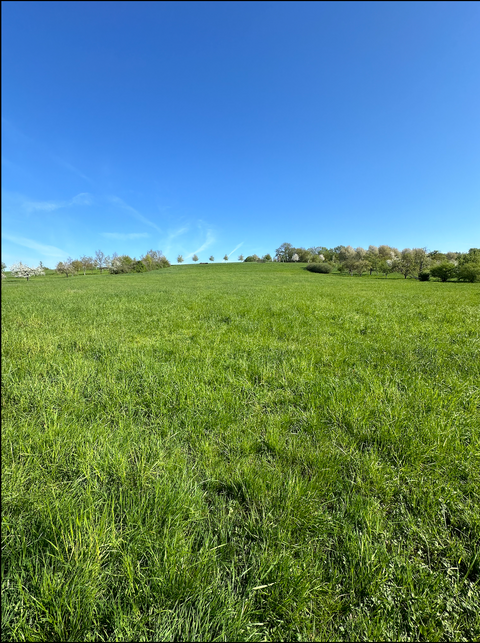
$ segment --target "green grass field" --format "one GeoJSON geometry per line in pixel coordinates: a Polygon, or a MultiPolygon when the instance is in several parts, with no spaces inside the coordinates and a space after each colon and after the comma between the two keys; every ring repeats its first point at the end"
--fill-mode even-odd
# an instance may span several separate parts
{"type": "Polygon", "coordinates": [[[9,279],[2,285],[2,611],[3,641],[220,640],[480,640],[480,285],[313,274],[294,264],[235,264],[175,267],[145,274],[9,279]]]}

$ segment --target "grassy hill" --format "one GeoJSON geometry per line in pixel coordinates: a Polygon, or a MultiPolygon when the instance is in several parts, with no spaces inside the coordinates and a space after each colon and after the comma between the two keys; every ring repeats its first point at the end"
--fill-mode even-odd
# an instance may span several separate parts
{"type": "Polygon", "coordinates": [[[479,542],[480,538],[480,285],[313,274],[294,264],[219,264],[204,266],[179,266],[144,274],[8,279],[2,285],[2,578],[3,640],[67,641],[160,640],[478,640],[480,636],[479,542]]]}

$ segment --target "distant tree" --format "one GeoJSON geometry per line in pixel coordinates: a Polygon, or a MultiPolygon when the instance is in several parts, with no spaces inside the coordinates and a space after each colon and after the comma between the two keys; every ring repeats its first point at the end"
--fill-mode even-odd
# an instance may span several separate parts
{"type": "Polygon", "coordinates": [[[364,258],[369,262],[369,271],[371,276],[373,271],[377,272],[380,261],[380,258],[378,249],[376,246],[370,245],[366,253],[364,258]]]}
{"type": "Polygon", "coordinates": [[[430,263],[430,260],[427,254],[426,248],[413,248],[412,252],[413,254],[414,269],[417,276],[422,272],[425,272],[428,267],[430,263]]]}
{"type": "Polygon", "coordinates": [[[60,274],[65,274],[67,278],[71,275],[75,274],[75,269],[72,264],[72,260],[69,256],[64,262],[59,262],[56,267],[56,271],[60,274]]]}
{"type": "Polygon", "coordinates": [[[80,272],[82,268],[82,262],[79,260],[73,260],[72,262],[72,266],[74,270],[74,272],[80,272]]]}
{"type": "Polygon", "coordinates": [[[177,263],[179,263],[179,264],[184,262],[184,258],[183,257],[180,253],[177,258],[177,263]]]}
{"type": "Polygon", "coordinates": [[[199,258],[195,253],[192,258],[193,261],[196,262],[200,259],[199,258]]]}
{"type": "Polygon", "coordinates": [[[105,256],[105,255],[102,250],[97,250],[95,253],[95,257],[94,261],[96,268],[97,266],[102,274],[103,269],[107,267],[109,262],[109,257],[105,256]]]}
{"type": "Polygon", "coordinates": [[[355,255],[358,260],[363,260],[365,257],[367,251],[362,247],[357,247],[355,250],[355,255]]]}
{"type": "Polygon", "coordinates": [[[243,254],[241,254],[238,256],[238,260],[242,262],[244,261],[244,257],[243,254]]]}
{"type": "Polygon", "coordinates": [[[134,260],[131,265],[131,271],[139,273],[148,271],[147,270],[147,268],[145,264],[140,260],[136,261],[134,260]]]}
{"type": "Polygon", "coordinates": [[[429,253],[428,254],[429,258],[437,262],[441,262],[447,260],[447,256],[443,253],[438,250],[434,250],[429,253]]]}
{"type": "Polygon", "coordinates": [[[449,279],[453,278],[456,274],[457,270],[455,265],[448,261],[443,261],[435,265],[430,269],[430,273],[432,277],[436,278],[440,278],[441,282],[445,282],[449,279]]]}
{"type": "Polygon", "coordinates": [[[148,253],[145,254],[145,255],[140,258],[140,260],[143,264],[148,272],[158,267],[155,264],[153,257],[148,253]]]}
{"type": "Polygon", "coordinates": [[[280,247],[276,249],[275,254],[277,261],[286,262],[291,261],[294,253],[294,247],[289,243],[284,242],[280,247]]]}
{"type": "Polygon", "coordinates": [[[361,276],[362,276],[362,274],[370,269],[370,264],[367,260],[363,259],[359,259],[355,262],[354,267],[354,269],[357,274],[361,276]]]}
{"type": "Polygon", "coordinates": [[[463,281],[476,282],[480,281],[480,249],[476,248],[470,248],[468,253],[457,254],[457,264],[458,262],[457,272],[458,280],[463,281]]]}
{"type": "Polygon", "coordinates": [[[382,245],[378,247],[378,252],[380,259],[384,260],[388,260],[392,258],[392,249],[387,245],[382,245]]]}
{"type": "Polygon", "coordinates": [[[126,273],[131,272],[136,261],[129,256],[125,255],[119,256],[118,255],[114,257],[113,256],[109,266],[110,273],[115,274],[122,274],[126,273]]]}
{"type": "Polygon", "coordinates": [[[261,259],[255,254],[254,255],[248,256],[246,257],[244,261],[247,262],[257,262],[261,259]]]}
{"type": "Polygon", "coordinates": [[[6,265],[2,260],[1,265],[1,278],[2,280],[6,278],[5,272],[6,270],[6,265]]]}
{"type": "MultiPolygon", "coordinates": [[[[10,273],[15,277],[22,278],[26,278],[28,282],[30,277],[40,275],[44,275],[44,271],[40,267],[30,267],[26,265],[25,266],[22,262],[18,262],[10,267],[10,273]]],[[[3,275],[3,268],[2,273],[3,275]]]]}
{"type": "Polygon", "coordinates": [[[84,255],[80,259],[81,265],[83,269],[84,273],[84,277],[86,275],[86,271],[87,269],[91,269],[95,266],[94,261],[92,257],[84,255]]]}
{"type": "Polygon", "coordinates": [[[168,267],[171,265],[170,263],[161,250],[155,250],[151,249],[140,258],[140,260],[145,266],[147,270],[154,270],[163,268],[168,267]]]}
{"type": "Polygon", "coordinates": [[[262,257],[262,261],[268,262],[272,262],[272,258],[270,254],[267,253],[267,254],[262,257]]]}
{"type": "Polygon", "coordinates": [[[213,262],[214,262],[214,257],[212,254],[209,258],[210,261],[213,262]]]}
{"type": "Polygon", "coordinates": [[[228,261],[229,259],[229,258],[228,254],[225,254],[223,258],[224,261],[228,261]]]}
{"type": "MultiPolygon", "coordinates": [[[[407,248],[402,250],[401,254],[399,258],[396,262],[395,267],[396,271],[403,275],[405,279],[409,276],[412,276],[415,272],[416,265],[415,256],[411,249],[407,248]]],[[[418,269],[416,270],[417,274],[418,274],[418,269]]]]}
{"type": "Polygon", "coordinates": [[[465,263],[461,265],[457,268],[457,276],[460,281],[472,282],[471,283],[480,281],[480,261],[470,261],[472,262],[465,263]]]}
{"type": "Polygon", "coordinates": [[[299,256],[296,252],[292,257],[292,261],[297,262],[299,261],[299,256]]]}

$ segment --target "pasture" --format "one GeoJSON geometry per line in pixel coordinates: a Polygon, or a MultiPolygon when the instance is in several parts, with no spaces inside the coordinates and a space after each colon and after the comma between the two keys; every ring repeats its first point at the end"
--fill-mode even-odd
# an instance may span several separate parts
{"type": "Polygon", "coordinates": [[[8,641],[225,640],[265,641],[276,640],[480,640],[480,285],[312,274],[297,264],[175,266],[144,274],[35,277],[29,281],[9,279],[2,286],[2,633],[8,641]]]}

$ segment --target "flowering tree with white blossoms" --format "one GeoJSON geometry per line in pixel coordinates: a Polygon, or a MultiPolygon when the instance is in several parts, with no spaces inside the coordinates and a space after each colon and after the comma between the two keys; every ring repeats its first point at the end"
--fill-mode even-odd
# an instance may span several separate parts
{"type": "Polygon", "coordinates": [[[299,257],[298,254],[295,253],[292,257],[292,261],[297,262],[299,261],[299,257]]]}
{"type": "Polygon", "coordinates": [[[45,274],[40,266],[36,267],[30,267],[26,265],[25,266],[22,262],[18,262],[10,267],[10,272],[14,277],[25,278],[28,280],[31,276],[44,275],[45,274]]]}

